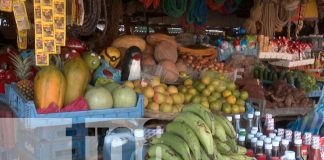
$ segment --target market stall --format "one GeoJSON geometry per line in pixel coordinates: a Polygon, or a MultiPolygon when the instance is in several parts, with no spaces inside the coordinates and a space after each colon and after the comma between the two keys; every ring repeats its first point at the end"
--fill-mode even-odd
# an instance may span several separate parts
{"type": "Polygon", "coordinates": [[[121,159],[148,159],[179,160],[200,159],[204,160],[277,159],[293,159],[316,160],[324,159],[324,123],[323,52],[324,48],[322,3],[315,0],[246,0],[54,0],[0,0],[0,111],[0,159],[10,160],[15,159],[73,159],[77,160],[90,159],[116,160],[121,159]]]}

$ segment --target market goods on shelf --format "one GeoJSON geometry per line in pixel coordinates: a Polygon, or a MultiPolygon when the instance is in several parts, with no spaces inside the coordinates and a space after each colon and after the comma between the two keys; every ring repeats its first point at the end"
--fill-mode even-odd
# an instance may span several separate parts
{"type": "Polygon", "coordinates": [[[290,86],[285,82],[283,81],[276,81],[273,86],[274,87],[266,88],[265,94],[267,101],[267,107],[270,108],[289,108],[293,107],[295,108],[299,108],[303,107],[310,108],[314,106],[314,102],[307,97],[305,93],[305,92],[300,89],[297,89],[290,86]]]}
{"type": "Polygon", "coordinates": [[[216,62],[214,57],[206,57],[198,56],[186,55],[182,55],[181,54],[180,59],[188,65],[195,71],[199,71],[210,70],[217,71],[222,73],[226,73],[231,72],[234,70],[232,69],[224,66],[226,65],[222,62],[216,62]]]}
{"type": "Polygon", "coordinates": [[[205,160],[214,159],[252,159],[249,157],[245,156],[247,150],[236,143],[236,133],[231,122],[230,122],[219,113],[213,113],[199,104],[191,104],[185,106],[182,112],[177,116],[173,122],[169,123],[166,127],[166,132],[159,137],[154,137],[150,142],[148,153],[149,158],[153,159],[157,157],[164,159],[201,159],[205,160]],[[160,152],[156,151],[160,150],[160,152]]]}

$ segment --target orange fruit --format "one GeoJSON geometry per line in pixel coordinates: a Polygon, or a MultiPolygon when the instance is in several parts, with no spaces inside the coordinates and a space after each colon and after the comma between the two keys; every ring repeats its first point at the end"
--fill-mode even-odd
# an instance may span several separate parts
{"type": "Polygon", "coordinates": [[[234,96],[230,96],[226,98],[226,102],[233,105],[234,104],[236,103],[236,97],[234,96]]]}

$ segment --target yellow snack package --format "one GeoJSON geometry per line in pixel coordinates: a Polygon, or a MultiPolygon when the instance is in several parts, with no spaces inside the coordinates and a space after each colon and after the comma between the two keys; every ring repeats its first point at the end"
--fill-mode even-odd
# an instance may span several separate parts
{"type": "Polygon", "coordinates": [[[19,49],[27,49],[27,40],[28,42],[27,35],[27,30],[22,30],[24,31],[18,31],[17,40],[17,44],[19,49]]]}
{"type": "Polygon", "coordinates": [[[12,11],[13,5],[13,1],[11,0],[0,0],[0,11],[8,12],[12,12],[13,10],[12,11]]]}
{"type": "Polygon", "coordinates": [[[55,54],[56,52],[56,48],[55,39],[53,38],[46,38],[44,39],[43,40],[43,52],[47,54],[55,54]]]}
{"type": "Polygon", "coordinates": [[[30,25],[26,9],[25,2],[17,0],[14,0],[13,3],[13,9],[14,15],[18,30],[19,31],[30,29],[30,25]]]}
{"type": "Polygon", "coordinates": [[[36,36],[35,39],[35,51],[38,52],[43,52],[43,38],[41,36],[39,37],[36,36]]]}
{"type": "Polygon", "coordinates": [[[35,56],[36,60],[36,66],[48,66],[49,64],[49,54],[44,53],[40,52],[38,54],[37,52],[35,56]]]}
{"type": "Polygon", "coordinates": [[[53,38],[54,40],[54,24],[52,23],[42,23],[42,28],[43,38],[53,38]]]}

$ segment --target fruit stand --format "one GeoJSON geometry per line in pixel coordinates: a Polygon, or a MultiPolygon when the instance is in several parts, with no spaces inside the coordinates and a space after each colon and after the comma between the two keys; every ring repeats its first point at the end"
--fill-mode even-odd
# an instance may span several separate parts
{"type": "Polygon", "coordinates": [[[0,159],[9,160],[18,159],[39,160],[43,159],[104,160],[130,159],[135,160],[187,160],[191,159],[208,160],[293,159],[316,160],[324,159],[324,109],[323,66],[324,58],[323,3],[315,0],[302,1],[298,0],[283,1],[277,0],[126,0],[0,0],[0,74],[0,159]]]}

